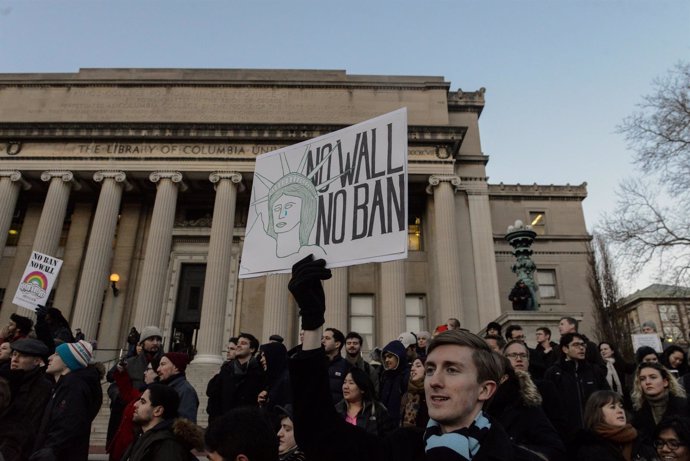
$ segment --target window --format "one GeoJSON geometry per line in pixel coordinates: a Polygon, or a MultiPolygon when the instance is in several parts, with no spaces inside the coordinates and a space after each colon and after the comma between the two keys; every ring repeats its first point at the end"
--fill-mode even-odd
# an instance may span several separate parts
{"type": "Polygon", "coordinates": [[[675,340],[683,339],[682,325],[678,310],[678,306],[674,304],[659,304],[658,308],[661,321],[662,330],[664,338],[671,338],[675,340]]]}
{"type": "Polygon", "coordinates": [[[350,325],[349,330],[357,332],[363,337],[364,341],[362,348],[363,351],[369,351],[374,347],[375,343],[374,328],[375,328],[374,319],[374,296],[370,294],[364,294],[360,295],[350,295],[350,318],[349,316],[350,325]]]}
{"type": "Polygon", "coordinates": [[[544,235],[545,233],[546,222],[545,212],[541,211],[529,211],[529,220],[530,224],[535,232],[539,235],[544,235]]]}
{"type": "Polygon", "coordinates": [[[420,217],[414,217],[412,223],[408,224],[408,250],[413,251],[422,251],[422,246],[421,229],[422,229],[420,217]]]}
{"type": "Polygon", "coordinates": [[[536,279],[539,289],[539,294],[541,299],[558,298],[558,294],[556,276],[556,271],[553,269],[541,269],[536,271],[536,279]]]}
{"type": "Polygon", "coordinates": [[[426,330],[426,319],[425,296],[414,294],[412,295],[406,295],[406,331],[417,332],[426,330]]]}

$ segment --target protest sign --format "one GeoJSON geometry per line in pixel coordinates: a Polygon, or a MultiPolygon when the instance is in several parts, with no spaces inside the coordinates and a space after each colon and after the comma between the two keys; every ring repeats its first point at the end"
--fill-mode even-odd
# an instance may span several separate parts
{"type": "Polygon", "coordinates": [[[663,352],[663,348],[661,342],[660,337],[655,334],[632,334],[633,351],[636,351],[639,347],[646,346],[652,347],[656,352],[661,353],[663,352]]]}
{"type": "Polygon", "coordinates": [[[330,268],[379,261],[407,258],[407,112],[405,108],[308,141],[257,156],[239,277],[244,278],[289,271],[294,263],[310,254],[326,260],[330,268]]]}
{"type": "Polygon", "coordinates": [[[33,251],[20,282],[12,302],[17,305],[24,307],[33,311],[40,305],[45,305],[59,273],[63,261],[59,259],[34,251],[33,251]]]}

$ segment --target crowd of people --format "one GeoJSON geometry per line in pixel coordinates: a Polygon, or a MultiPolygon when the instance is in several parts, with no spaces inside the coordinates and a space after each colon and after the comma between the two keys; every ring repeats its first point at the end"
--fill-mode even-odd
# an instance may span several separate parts
{"type": "Polygon", "coordinates": [[[480,336],[462,328],[458,319],[450,319],[433,332],[404,332],[383,347],[374,347],[365,360],[363,336],[325,326],[325,300],[322,281],[332,276],[324,261],[308,257],[296,264],[288,287],[299,306],[302,325],[299,344],[288,350],[281,336],[273,335],[265,345],[248,332],[229,339],[224,363],[206,385],[207,407],[199,409],[198,393],[185,377],[190,358],[185,352],[163,352],[161,329],[155,325],[129,331],[127,355],[109,370],[93,360],[93,346],[82,337],[75,337],[58,309],[38,308],[35,325],[31,319],[14,313],[8,326],[0,332],[0,460],[87,460],[92,423],[103,403],[102,380],[107,379],[110,411],[106,450],[110,460],[187,460],[203,454],[213,461],[386,460],[690,460],[690,415],[685,391],[690,379],[686,350],[675,345],[660,354],[648,347],[636,351],[636,363],[626,363],[611,342],[594,343],[578,331],[578,321],[568,316],[559,320],[559,343],[552,341],[549,327],[537,328],[534,348],[529,347],[522,327],[490,322],[480,336]],[[197,416],[204,411],[208,414],[208,428],[197,426],[197,416]]]}

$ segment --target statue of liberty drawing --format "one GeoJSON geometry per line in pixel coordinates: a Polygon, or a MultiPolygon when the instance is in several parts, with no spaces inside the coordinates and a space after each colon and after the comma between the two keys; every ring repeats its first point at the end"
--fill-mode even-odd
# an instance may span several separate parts
{"type": "MultiPolygon", "coordinates": [[[[307,146],[298,166],[293,172],[283,151],[279,153],[282,175],[273,181],[265,176],[266,168],[262,170],[264,175],[255,170],[251,206],[249,218],[254,220],[248,223],[247,240],[251,238],[253,247],[271,245],[275,246],[275,257],[279,259],[287,258],[291,261],[296,261],[310,254],[317,258],[325,257],[327,251],[314,243],[312,236],[316,223],[318,212],[318,199],[319,193],[312,179],[325,164],[336,149],[332,149],[311,171],[305,173],[310,145],[307,146]],[[257,191],[263,187],[267,194],[259,196],[257,191]]],[[[254,261],[247,261],[247,255],[243,255],[242,269],[253,273],[254,261]]],[[[344,172],[317,186],[325,191],[329,184],[339,178],[344,172]]],[[[275,161],[274,157],[264,159],[264,161],[275,161]]],[[[257,167],[261,160],[257,159],[257,167]]]]}

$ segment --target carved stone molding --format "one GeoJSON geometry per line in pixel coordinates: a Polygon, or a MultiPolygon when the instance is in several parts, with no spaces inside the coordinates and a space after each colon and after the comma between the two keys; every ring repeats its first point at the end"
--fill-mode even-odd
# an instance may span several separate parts
{"type": "Polygon", "coordinates": [[[429,184],[426,189],[426,192],[431,195],[433,195],[433,188],[438,185],[442,182],[449,182],[453,187],[454,191],[457,191],[460,187],[462,182],[459,176],[453,175],[431,175],[428,180],[429,184]]]}
{"type": "Polygon", "coordinates": [[[45,182],[50,182],[54,178],[60,178],[64,182],[71,182],[74,190],[81,190],[81,185],[74,176],[73,172],[69,171],[61,170],[51,170],[49,171],[45,171],[41,173],[41,180],[45,182]]]}

